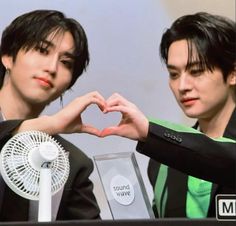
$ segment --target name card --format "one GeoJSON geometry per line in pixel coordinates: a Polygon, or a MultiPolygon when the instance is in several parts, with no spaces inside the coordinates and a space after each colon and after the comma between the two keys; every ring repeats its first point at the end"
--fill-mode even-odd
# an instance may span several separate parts
{"type": "Polygon", "coordinates": [[[123,152],[121,153],[110,154],[100,155],[94,156],[95,165],[96,165],[98,172],[106,197],[113,219],[147,219],[154,218],[154,216],[139,169],[135,156],[133,152],[123,152]]]}

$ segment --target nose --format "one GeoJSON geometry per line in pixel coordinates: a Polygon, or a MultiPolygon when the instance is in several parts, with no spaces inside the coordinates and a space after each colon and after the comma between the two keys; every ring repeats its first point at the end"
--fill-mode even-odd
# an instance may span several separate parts
{"type": "Polygon", "coordinates": [[[192,85],[191,78],[187,73],[182,73],[180,77],[179,78],[179,86],[178,88],[180,93],[184,93],[190,90],[191,90],[192,85]]]}
{"type": "Polygon", "coordinates": [[[58,56],[56,55],[50,55],[52,56],[48,56],[46,60],[45,69],[45,71],[52,75],[53,76],[55,76],[57,72],[58,62],[58,56]]]}

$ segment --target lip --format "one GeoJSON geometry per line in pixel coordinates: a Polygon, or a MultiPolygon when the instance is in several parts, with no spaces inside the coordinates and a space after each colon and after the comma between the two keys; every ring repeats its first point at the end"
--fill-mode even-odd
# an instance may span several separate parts
{"type": "Polygon", "coordinates": [[[194,104],[197,100],[197,98],[183,98],[179,101],[185,106],[190,106],[194,104]]]}
{"type": "Polygon", "coordinates": [[[53,85],[52,82],[48,79],[44,77],[39,77],[35,76],[34,79],[36,79],[41,86],[50,88],[54,86],[53,85]]]}

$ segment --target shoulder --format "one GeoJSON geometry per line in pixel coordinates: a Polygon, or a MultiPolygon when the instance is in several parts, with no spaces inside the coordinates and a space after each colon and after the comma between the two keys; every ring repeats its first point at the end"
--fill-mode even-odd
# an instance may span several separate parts
{"type": "Polygon", "coordinates": [[[16,129],[24,120],[8,120],[6,121],[1,121],[0,124],[0,147],[2,147],[12,136],[12,131],[16,129]]]}
{"type": "Polygon", "coordinates": [[[227,126],[225,131],[224,136],[232,139],[236,139],[236,107],[234,111],[232,114],[227,126]]]}

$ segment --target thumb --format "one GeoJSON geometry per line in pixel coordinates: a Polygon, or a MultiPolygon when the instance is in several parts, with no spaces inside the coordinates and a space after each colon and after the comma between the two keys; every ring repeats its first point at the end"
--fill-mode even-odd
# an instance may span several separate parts
{"type": "Polygon", "coordinates": [[[91,125],[87,125],[89,124],[85,125],[82,125],[81,132],[82,133],[86,133],[97,136],[100,136],[101,131],[100,130],[96,128],[91,125]]]}
{"type": "Polygon", "coordinates": [[[100,137],[104,137],[112,135],[118,135],[118,132],[117,127],[109,127],[104,129],[103,129],[100,134],[100,137]]]}

